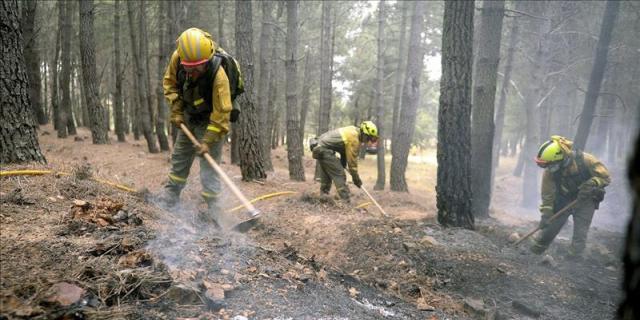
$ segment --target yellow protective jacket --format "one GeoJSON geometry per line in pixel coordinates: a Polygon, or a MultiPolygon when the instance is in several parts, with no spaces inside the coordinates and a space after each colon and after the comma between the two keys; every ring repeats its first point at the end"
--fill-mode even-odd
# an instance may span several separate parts
{"type": "MultiPolygon", "coordinates": [[[[540,211],[542,215],[549,216],[562,208],[554,208],[557,198],[562,194],[569,194],[573,201],[576,195],[576,181],[580,179],[579,167],[576,160],[576,152],[572,151],[573,143],[569,140],[559,136],[554,136],[551,138],[559,143],[564,154],[572,159],[570,164],[563,168],[558,172],[553,173],[547,170],[544,171],[542,179],[541,194],[542,202],[540,206],[540,211]],[[558,187],[563,188],[563,190],[558,190],[558,187]]],[[[612,183],[608,169],[594,156],[586,152],[582,152],[583,163],[590,176],[587,180],[591,180],[599,187],[605,187],[612,183]]]]}
{"type": "MultiPolygon", "coordinates": [[[[212,132],[221,137],[228,133],[230,125],[230,112],[232,109],[232,104],[229,84],[229,80],[223,67],[219,67],[212,84],[213,88],[212,93],[212,106],[213,110],[209,117],[209,123],[207,130],[212,132]]],[[[177,50],[172,54],[169,64],[166,69],[163,79],[164,94],[168,101],[171,107],[171,114],[183,114],[183,102],[180,97],[180,90],[177,83],[177,74],[179,63],[179,56],[177,50]]]]}
{"type": "Polygon", "coordinates": [[[322,146],[328,148],[341,154],[341,156],[346,156],[349,173],[353,175],[358,173],[357,167],[357,163],[360,145],[360,129],[354,126],[346,126],[348,127],[339,128],[322,134],[318,139],[318,146],[322,146]]]}

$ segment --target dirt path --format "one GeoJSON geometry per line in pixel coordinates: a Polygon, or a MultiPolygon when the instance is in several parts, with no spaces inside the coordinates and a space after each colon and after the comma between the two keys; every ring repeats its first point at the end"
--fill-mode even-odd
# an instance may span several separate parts
{"type": "MultiPolygon", "coordinates": [[[[587,259],[579,263],[562,259],[571,235],[566,227],[546,260],[511,246],[507,238],[515,230],[521,233],[534,225],[535,215],[518,211],[494,210],[495,219],[479,222],[477,232],[440,228],[435,221],[434,179],[436,166],[428,161],[410,165],[409,184],[413,194],[397,194],[386,191],[372,193],[392,217],[384,220],[371,204],[360,209],[346,208],[317,195],[318,184],[311,182],[313,160],[306,158],[307,183],[290,182],[286,170],[286,154],[281,150],[274,150],[274,171],[263,184],[241,182],[239,168],[223,163],[223,168],[250,199],[280,191],[298,192],[257,202],[256,206],[264,212],[261,226],[245,235],[226,233],[200,227],[195,217],[201,209],[198,176],[193,175],[184,193],[182,207],[167,213],[137,196],[82,178],[86,170],[96,177],[158,192],[169,168],[168,154],[146,154],[143,142],[93,146],[89,140],[56,139],[53,135],[41,135],[40,140],[51,169],[74,173],[70,176],[49,176],[1,178],[1,247],[2,273],[0,318],[41,317],[80,314],[93,318],[217,318],[296,319],[303,318],[498,319],[610,319],[619,299],[621,234],[600,230],[592,231],[587,259]],[[63,280],[85,290],[84,299],[66,306],[54,301],[52,287],[63,280]],[[87,201],[92,207],[78,207],[76,200],[87,201]],[[114,219],[122,211],[126,220],[114,219]]],[[[365,186],[375,182],[375,160],[369,157],[360,165],[365,186]]],[[[517,181],[500,171],[501,188],[515,189],[517,181]]],[[[369,202],[363,194],[352,188],[354,206],[369,202]]],[[[223,196],[225,209],[237,206],[238,201],[226,192],[223,196]]],[[[232,222],[242,218],[242,211],[227,215],[232,222]]],[[[80,137],[89,137],[89,132],[80,128],[80,137]]],[[[505,208],[513,204],[500,198],[505,208]]]]}

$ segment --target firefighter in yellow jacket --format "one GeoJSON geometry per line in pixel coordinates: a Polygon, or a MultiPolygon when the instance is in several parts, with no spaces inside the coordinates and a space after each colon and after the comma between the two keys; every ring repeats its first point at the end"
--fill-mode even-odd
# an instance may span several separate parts
{"type": "MultiPolygon", "coordinates": [[[[196,28],[190,28],[183,32],[176,41],[178,49],[173,52],[163,78],[164,94],[171,107],[170,122],[178,127],[184,123],[201,142],[201,147],[197,149],[182,131],[178,132],[171,160],[171,168],[165,188],[165,203],[170,206],[178,202],[180,194],[186,183],[195,156],[209,153],[216,161],[220,161],[223,139],[229,130],[230,114],[232,103],[228,77],[223,68],[217,68],[217,72],[213,74],[212,60],[217,46],[208,33],[196,28]]],[[[217,174],[201,156],[200,161],[200,177],[203,189],[201,194],[214,218],[218,210],[217,198],[220,192],[220,182],[217,174]]]]}
{"type": "Polygon", "coordinates": [[[580,257],[585,248],[588,231],[595,211],[600,203],[604,198],[605,188],[611,182],[608,170],[601,162],[592,155],[582,151],[573,149],[573,142],[561,136],[552,136],[550,140],[542,144],[535,159],[536,163],[541,167],[545,169],[542,180],[541,193],[542,202],[540,206],[541,218],[540,225],[542,229],[531,248],[532,253],[540,254],[544,252],[557,235],[567,220],[569,215],[572,215],[574,224],[572,242],[569,252],[570,257],[580,257]],[[576,199],[576,205],[565,214],[548,223],[550,216],[576,199]]]}
{"type": "Polygon", "coordinates": [[[349,190],[346,184],[346,175],[344,171],[347,166],[353,182],[358,187],[362,187],[362,182],[358,173],[357,164],[360,144],[369,140],[375,140],[378,136],[376,125],[370,121],[365,121],[361,123],[360,128],[353,126],[349,126],[326,132],[310,143],[313,158],[316,159],[319,165],[321,184],[321,193],[326,194],[330,192],[332,182],[335,184],[337,192],[340,198],[348,202],[350,198],[349,190]],[[340,154],[340,161],[336,156],[336,152],[340,154]]]}

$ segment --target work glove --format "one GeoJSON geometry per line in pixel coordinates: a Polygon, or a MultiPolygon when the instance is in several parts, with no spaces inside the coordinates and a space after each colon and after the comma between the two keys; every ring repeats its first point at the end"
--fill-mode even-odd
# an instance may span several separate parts
{"type": "Polygon", "coordinates": [[[202,142],[200,142],[200,146],[198,147],[196,151],[197,155],[202,156],[205,154],[208,154],[210,149],[208,145],[206,143],[202,142]]]}
{"type": "Polygon", "coordinates": [[[596,202],[601,202],[604,198],[604,192],[605,194],[604,188],[599,186],[598,181],[592,178],[581,184],[578,188],[578,199],[584,200],[591,199],[596,202]]]}
{"type": "Polygon", "coordinates": [[[204,153],[208,153],[212,145],[221,140],[222,135],[218,133],[214,132],[210,130],[207,130],[204,135],[200,143],[200,147],[197,151],[198,155],[203,155],[204,153]]]}
{"type": "Polygon", "coordinates": [[[362,182],[358,174],[357,173],[353,173],[355,174],[352,174],[352,180],[355,186],[359,188],[361,188],[362,184],[362,182]]]}
{"type": "Polygon", "coordinates": [[[172,114],[170,118],[170,122],[177,127],[180,127],[180,124],[184,123],[184,118],[182,114],[172,114]]]}
{"type": "Polygon", "coordinates": [[[171,109],[170,122],[176,126],[176,127],[180,127],[180,124],[184,123],[184,118],[182,110],[182,101],[178,99],[172,103],[171,109]]]}

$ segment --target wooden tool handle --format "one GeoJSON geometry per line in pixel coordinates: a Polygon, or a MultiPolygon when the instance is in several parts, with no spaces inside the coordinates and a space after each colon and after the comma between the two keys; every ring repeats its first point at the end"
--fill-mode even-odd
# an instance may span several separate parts
{"type": "Polygon", "coordinates": [[[388,217],[388,215],[385,211],[379,204],[371,195],[364,187],[364,186],[359,187],[361,188],[372,201],[377,207],[383,215],[384,217],[388,217]]]}
{"type": "MultiPolygon", "coordinates": [[[[232,192],[240,201],[250,212],[252,218],[258,216],[260,213],[242,193],[229,177],[208,153],[205,153],[203,156],[208,162],[211,166],[218,174],[225,184],[230,188],[232,192]]],[[[185,134],[192,142],[196,147],[200,148],[200,143],[183,123],[179,126],[185,134]]]]}
{"type": "MultiPolygon", "coordinates": [[[[574,200],[550,217],[547,223],[551,222],[570,209],[576,204],[577,204],[578,200],[574,200]]],[[[541,229],[543,229],[539,226],[538,226],[532,230],[519,240],[513,244],[516,246],[526,239],[533,235],[536,232],[541,229]]]]}

